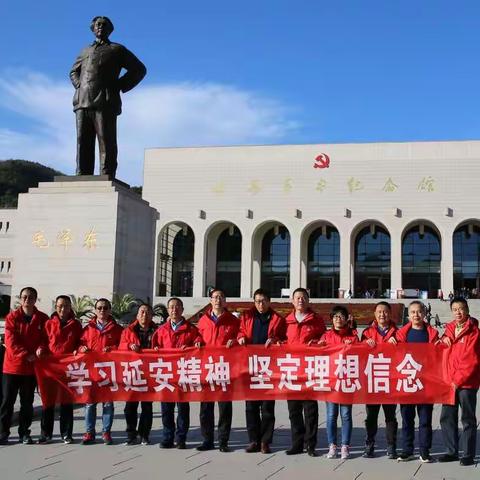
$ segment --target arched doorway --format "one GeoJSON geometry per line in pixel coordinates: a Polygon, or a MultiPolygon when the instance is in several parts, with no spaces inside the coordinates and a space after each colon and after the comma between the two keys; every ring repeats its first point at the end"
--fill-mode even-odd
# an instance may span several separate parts
{"type": "Polygon", "coordinates": [[[280,297],[282,288],[289,288],[290,278],[290,235],[288,229],[282,225],[276,225],[265,233],[262,240],[261,255],[261,278],[260,282],[261,288],[265,289],[271,297],[280,297]]]}
{"type": "Polygon", "coordinates": [[[242,236],[240,230],[233,224],[223,230],[218,237],[216,251],[216,278],[215,285],[223,289],[227,297],[240,297],[241,279],[241,265],[242,243],[242,236]]]}
{"type": "Polygon", "coordinates": [[[356,297],[363,297],[376,298],[388,296],[390,288],[391,280],[390,272],[391,266],[391,254],[390,233],[381,225],[372,223],[362,228],[357,234],[355,238],[354,251],[354,288],[356,297]]]}
{"type": "Polygon", "coordinates": [[[340,258],[340,238],[338,230],[331,225],[323,224],[312,231],[308,238],[307,253],[307,287],[310,291],[311,298],[336,298],[339,286],[340,258]]]}
{"type": "Polygon", "coordinates": [[[458,227],[453,234],[453,258],[454,286],[455,294],[460,295],[467,296],[471,298],[478,298],[480,291],[480,225],[475,222],[469,222],[458,227]]]}
{"type": "Polygon", "coordinates": [[[427,291],[429,297],[436,298],[440,284],[441,252],[441,246],[440,237],[436,230],[431,226],[425,223],[420,223],[410,227],[405,233],[402,242],[402,285],[403,289],[415,289],[421,291],[427,291]]]}

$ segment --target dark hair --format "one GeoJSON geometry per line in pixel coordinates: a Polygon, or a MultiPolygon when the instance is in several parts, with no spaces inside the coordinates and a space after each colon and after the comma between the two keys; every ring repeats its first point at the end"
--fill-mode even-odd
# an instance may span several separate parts
{"type": "Polygon", "coordinates": [[[337,305],[333,307],[330,313],[330,317],[333,319],[334,316],[338,314],[340,314],[345,317],[345,320],[348,320],[349,314],[349,312],[347,308],[342,305],[337,305]]]}
{"type": "Polygon", "coordinates": [[[391,312],[392,309],[390,304],[388,302],[384,301],[379,301],[381,302],[376,303],[374,311],[379,306],[384,306],[391,312]]]}
{"type": "Polygon", "coordinates": [[[95,308],[96,310],[98,302],[102,302],[106,303],[110,310],[111,310],[112,306],[110,300],[109,300],[105,298],[100,298],[95,301],[94,309],[95,308]]]}
{"type": "Polygon", "coordinates": [[[92,19],[91,23],[90,28],[93,33],[94,29],[94,25],[97,20],[102,19],[103,19],[108,27],[109,32],[108,32],[107,36],[109,35],[113,32],[114,28],[114,26],[112,22],[108,17],[104,16],[96,16],[92,19]]]}
{"type": "Polygon", "coordinates": [[[261,295],[268,299],[269,302],[271,299],[270,295],[267,292],[267,291],[261,288],[260,288],[254,291],[253,298],[254,300],[257,295],[261,295]]]}
{"type": "Polygon", "coordinates": [[[38,298],[38,294],[37,290],[33,287],[27,286],[28,287],[23,287],[20,292],[20,297],[21,297],[23,292],[26,291],[28,291],[34,295],[36,300],[38,298]]]}
{"type": "Polygon", "coordinates": [[[60,295],[56,297],[55,304],[60,300],[62,299],[66,301],[70,304],[72,303],[70,297],[66,295],[60,295]]]}
{"type": "Polygon", "coordinates": [[[450,308],[451,310],[454,303],[458,303],[463,304],[466,308],[468,312],[469,310],[469,308],[468,303],[466,299],[462,297],[454,297],[450,302],[450,308]]]}
{"type": "Polygon", "coordinates": [[[175,301],[179,302],[182,308],[184,307],[183,301],[180,298],[176,297],[172,297],[168,299],[167,303],[167,307],[168,307],[171,301],[175,301]]]}
{"type": "Polygon", "coordinates": [[[299,287],[294,290],[292,294],[292,298],[294,297],[295,293],[299,293],[298,292],[302,293],[309,299],[310,297],[308,292],[305,288],[299,287]]]}
{"type": "Polygon", "coordinates": [[[422,312],[425,313],[426,313],[426,308],[424,303],[418,300],[415,300],[409,303],[408,308],[409,310],[412,305],[418,305],[422,308],[422,312]]]}
{"type": "Polygon", "coordinates": [[[153,316],[154,310],[153,312],[153,308],[150,304],[146,303],[141,303],[140,305],[139,303],[137,310],[137,315],[141,307],[147,307],[148,310],[151,315],[153,316]]]}
{"type": "Polygon", "coordinates": [[[220,292],[224,298],[226,297],[225,292],[220,288],[218,288],[214,287],[214,289],[213,287],[209,293],[209,297],[212,298],[213,294],[216,292],[220,292]]]}

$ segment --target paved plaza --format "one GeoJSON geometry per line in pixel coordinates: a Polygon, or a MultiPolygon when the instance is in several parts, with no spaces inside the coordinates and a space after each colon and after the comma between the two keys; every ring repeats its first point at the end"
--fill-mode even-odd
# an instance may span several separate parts
{"type": "MultiPolygon", "coordinates": [[[[286,401],[277,401],[276,414],[276,426],[272,455],[246,454],[244,449],[248,441],[245,427],[244,402],[235,402],[231,441],[232,453],[221,453],[217,450],[199,453],[195,448],[201,441],[198,417],[199,403],[191,404],[191,427],[186,450],[166,450],[159,448],[161,424],[158,402],[154,406],[154,424],[151,438],[152,446],[125,446],[125,423],[122,403],[117,403],[115,419],[112,432],[115,442],[113,446],[96,445],[80,446],[80,438],[84,430],[83,409],[76,410],[74,433],[76,444],[66,446],[60,441],[56,422],[54,440],[52,444],[26,446],[16,443],[16,427],[12,427],[11,445],[0,447],[0,479],[112,479],[116,480],[133,479],[243,479],[316,479],[383,480],[412,479],[419,480],[434,479],[457,480],[480,479],[480,470],[477,463],[474,467],[460,467],[458,462],[447,464],[421,464],[418,459],[404,464],[386,459],[383,416],[381,412],[377,448],[377,457],[373,459],[362,459],[364,435],[364,407],[360,405],[354,406],[353,413],[354,427],[352,441],[352,459],[346,460],[326,460],[325,404],[319,401],[320,413],[317,458],[311,458],[305,454],[289,457],[284,452],[290,445],[290,432],[286,401]]],[[[436,405],[434,411],[434,429],[432,453],[435,459],[444,451],[439,423],[440,406],[436,405]]],[[[39,420],[33,422],[32,435],[36,438],[39,433],[39,420]]],[[[98,420],[97,431],[102,431],[98,420]]]]}

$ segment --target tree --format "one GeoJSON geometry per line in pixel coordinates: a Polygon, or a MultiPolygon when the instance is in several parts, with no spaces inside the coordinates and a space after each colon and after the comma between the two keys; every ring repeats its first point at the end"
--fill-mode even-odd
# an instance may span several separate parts
{"type": "Polygon", "coordinates": [[[168,316],[168,312],[166,306],[162,303],[158,303],[153,306],[153,311],[154,317],[158,317],[161,318],[160,324],[164,323],[167,320],[168,316]]]}
{"type": "Polygon", "coordinates": [[[94,310],[94,300],[90,297],[86,295],[81,296],[78,297],[72,294],[70,295],[72,307],[72,310],[75,316],[78,320],[82,320],[89,319],[93,316],[94,310]]]}
{"type": "Polygon", "coordinates": [[[127,293],[122,295],[114,293],[112,297],[112,317],[120,323],[123,324],[128,324],[129,322],[127,318],[132,312],[133,310],[139,303],[138,299],[136,299],[134,295],[127,293]]]}

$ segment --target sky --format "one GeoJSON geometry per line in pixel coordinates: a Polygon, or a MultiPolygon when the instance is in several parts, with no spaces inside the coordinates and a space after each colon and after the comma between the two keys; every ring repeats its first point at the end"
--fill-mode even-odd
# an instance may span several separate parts
{"type": "Polygon", "coordinates": [[[135,186],[142,183],[144,149],[158,147],[266,144],[309,144],[394,141],[463,140],[480,139],[480,1],[408,0],[221,0],[143,0],[137,1],[109,0],[0,0],[2,15],[0,41],[0,159],[19,158],[40,162],[71,175],[75,169],[75,118],[72,108],[73,88],[68,77],[71,67],[80,50],[94,40],[89,28],[92,17],[106,14],[116,26],[109,40],[125,45],[147,66],[147,76],[137,88],[123,95],[123,113],[118,119],[119,167],[117,177],[135,186]]]}

